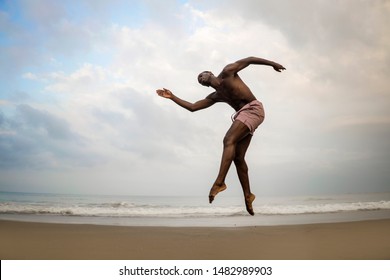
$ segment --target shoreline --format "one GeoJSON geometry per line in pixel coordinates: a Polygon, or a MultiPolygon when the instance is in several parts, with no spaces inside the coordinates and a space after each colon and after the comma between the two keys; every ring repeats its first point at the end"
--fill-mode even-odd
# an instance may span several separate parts
{"type": "Polygon", "coordinates": [[[251,216],[247,215],[243,216],[207,217],[98,217],[76,216],[50,215],[42,215],[0,214],[0,220],[9,221],[44,223],[67,224],[86,224],[93,225],[116,226],[149,227],[233,227],[266,226],[300,225],[309,224],[337,223],[342,222],[354,222],[370,220],[381,220],[390,219],[390,210],[377,210],[375,211],[351,211],[331,213],[290,215],[259,215],[251,216]]]}
{"type": "Polygon", "coordinates": [[[264,259],[307,260],[360,260],[390,260],[390,219],[351,222],[272,226],[222,227],[162,227],[118,226],[79,224],[64,224],[27,222],[0,220],[0,259],[5,260],[36,260],[78,260],[85,259],[106,260],[110,259],[143,260],[163,259],[168,260],[182,259],[195,260],[264,259]]]}

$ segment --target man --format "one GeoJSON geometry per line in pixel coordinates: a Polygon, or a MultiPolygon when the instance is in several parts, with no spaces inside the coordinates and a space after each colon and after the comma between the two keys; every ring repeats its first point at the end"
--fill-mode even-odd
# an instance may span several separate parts
{"type": "Polygon", "coordinates": [[[248,168],[244,158],[255,129],[264,121],[264,110],[261,102],[259,102],[245,83],[239,77],[238,72],[252,64],[272,66],[276,72],[280,72],[285,69],[282,65],[265,59],[254,57],[248,57],[226,65],[218,76],[214,76],[212,72],[208,71],[204,71],[198,75],[198,81],[201,85],[214,88],[214,92],[210,94],[205,98],[194,103],[183,100],[174,95],[170,90],[163,88],[156,91],[159,96],[170,99],[180,106],[192,112],[210,107],[217,102],[224,102],[230,105],[236,112],[232,118],[233,122],[226,134],[223,141],[224,146],[220,168],[218,175],[209,193],[209,202],[211,203],[219,192],[226,190],[225,178],[232,162],[234,162],[243,191],[245,199],[246,208],[249,214],[254,215],[252,204],[256,196],[251,193],[248,174],[248,168]]]}

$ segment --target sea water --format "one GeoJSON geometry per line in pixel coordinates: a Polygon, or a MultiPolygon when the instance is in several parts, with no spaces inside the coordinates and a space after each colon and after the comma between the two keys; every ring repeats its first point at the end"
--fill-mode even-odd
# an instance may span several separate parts
{"type": "Polygon", "coordinates": [[[246,212],[243,197],[229,197],[219,193],[212,205],[208,203],[208,197],[142,196],[119,196],[51,194],[0,192],[0,219],[41,222],[139,226],[216,226],[223,227],[246,226],[277,225],[334,222],[390,218],[390,193],[353,194],[318,196],[284,197],[257,197],[253,205],[256,214],[252,217],[246,212]]]}

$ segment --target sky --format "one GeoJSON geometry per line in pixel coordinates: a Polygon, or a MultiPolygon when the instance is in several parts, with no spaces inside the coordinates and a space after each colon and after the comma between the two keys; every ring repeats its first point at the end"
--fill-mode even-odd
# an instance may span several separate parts
{"type": "MultiPolygon", "coordinates": [[[[355,193],[390,192],[390,0],[349,0],[337,1],[315,0],[277,1],[256,0],[162,1],[82,0],[78,1],[28,0],[0,0],[0,191],[130,195],[207,195],[217,175],[222,151],[222,140],[231,123],[232,108],[223,103],[192,113],[156,95],[155,90],[164,86],[183,99],[194,102],[207,96],[213,90],[198,84],[197,75],[206,69],[218,74],[225,65],[249,56],[265,58],[282,64],[287,70],[279,74],[268,66],[252,65],[240,72],[240,76],[264,105],[266,114],[265,120],[255,133],[247,154],[252,192],[259,196],[313,195],[355,193]]],[[[233,164],[226,180],[228,188],[226,195],[241,195],[241,190],[233,164]]]]}

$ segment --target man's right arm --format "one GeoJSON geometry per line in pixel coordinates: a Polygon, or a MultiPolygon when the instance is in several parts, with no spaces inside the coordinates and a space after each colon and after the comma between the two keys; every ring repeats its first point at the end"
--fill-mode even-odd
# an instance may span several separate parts
{"type": "Polygon", "coordinates": [[[164,89],[160,89],[156,90],[157,94],[160,96],[171,100],[180,106],[192,112],[207,108],[211,106],[217,102],[210,98],[210,95],[204,99],[198,101],[194,103],[189,102],[182,99],[181,99],[173,94],[170,90],[163,88],[164,89]]]}

